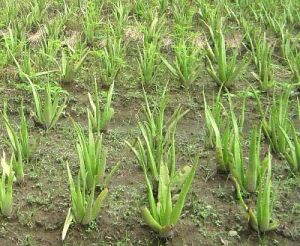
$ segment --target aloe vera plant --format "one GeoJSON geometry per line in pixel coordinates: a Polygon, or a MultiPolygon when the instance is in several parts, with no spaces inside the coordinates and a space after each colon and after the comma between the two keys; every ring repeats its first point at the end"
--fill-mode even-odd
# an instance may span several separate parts
{"type": "Polygon", "coordinates": [[[247,205],[244,200],[241,194],[239,183],[233,178],[236,187],[237,193],[240,203],[245,211],[250,225],[253,229],[260,233],[262,233],[274,230],[279,226],[278,222],[274,221],[272,213],[273,207],[271,197],[271,156],[270,151],[267,158],[267,164],[260,179],[258,191],[258,195],[256,203],[256,208],[255,210],[247,205]]]}
{"type": "Polygon", "coordinates": [[[39,72],[34,71],[32,64],[32,62],[30,50],[27,51],[26,49],[21,53],[23,53],[23,57],[22,62],[18,61],[9,49],[8,51],[9,53],[12,57],[18,70],[19,78],[23,81],[27,80],[29,78],[35,78],[55,72],[56,70],[47,71],[39,72]]]}
{"type": "Polygon", "coordinates": [[[216,5],[218,6],[213,5],[205,0],[196,0],[196,1],[198,8],[198,14],[199,14],[202,21],[211,27],[212,30],[217,30],[218,27],[220,23],[221,18],[220,17],[220,12],[221,14],[220,8],[221,4],[216,5]]]}
{"type": "Polygon", "coordinates": [[[250,37],[250,33],[249,36],[250,43],[255,65],[256,65],[257,73],[253,73],[256,79],[260,82],[260,86],[261,90],[267,90],[273,87],[274,86],[274,82],[272,76],[272,56],[274,48],[274,46],[270,46],[267,41],[266,36],[265,32],[262,41],[258,36],[250,37]]]}
{"type": "Polygon", "coordinates": [[[115,173],[118,168],[118,164],[113,167],[110,174],[106,175],[106,161],[107,153],[103,146],[102,139],[102,135],[94,135],[92,131],[92,127],[90,125],[88,131],[88,136],[86,137],[82,129],[79,125],[75,126],[78,138],[78,143],[76,144],[77,152],[79,157],[81,178],[84,182],[87,189],[92,189],[94,185],[106,187],[109,182],[111,177],[115,173]]]}
{"type": "Polygon", "coordinates": [[[96,1],[87,1],[87,6],[84,15],[84,23],[83,27],[85,36],[88,43],[91,44],[92,44],[95,39],[99,27],[100,21],[99,22],[100,17],[101,16],[99,16],[102,9],[103,4],[104,3],[100,1],[100,2],[98,5],[96,1]]]}
{"type": "Polygon", "coordinates": [[[221,172],[229,172],[229,164],[231,160],[232,156],[231,149],[232,138],[231,134],[232,130],[228,120],[222,123],[223,131],[222,133],[221,130],[221,125],[222,124],[218,125],[216,120],[212,113],[211,109],[208,107],[205,96],[203,91],[204,104],[205,108],[205,115],[206,125],[208,130],[210,134],[211,142],[216,151],[217,165],[218,163],[217,169],[221,172]]]}
{"type": "Polygon", "coordinates": [[[292,136],[291,140],[287,133],[281,126],[280,129],[286,140],[288,146],[287,146],[286,150],[283,154],[285,158],[290,166],[291,170],[296,173],[300,173],[300,142],[295,128],[294,125],[291,125],[292,130],[292,136]]]}
{"type": "Polygon", "coordinates": [[[159,178],[160,166],[162,162],[164,154],[168,152],[171,146],[172,138],[174,137],[176,130],[176,126],[178,122],[189,110],[182,112],[181,106],[178,106],[172,115],[169,121],[165,122],[165,110],[167,105],[167,101],[166,92],[167,86],[166,86],[159,101],[158,105],[154,106],[152,112],[145,92],[144,90],[144,96],[146,105],[144,108],[144,113],[147,120],[143,122],[139,122],[139,126],[142,136],[137,138],[137,148],[133,145],[126,141],[127,145],[131,148],[141,166],[146,166],[150,170],[153,177],[157,182],[159,178]]]}
{"type": "Polygon", "coordinates": [[[147,22],[145,27],[142,27],[142,31],[144,35],[144,42],[149,43],[154,43],[158,44],[160,41],[162,36],[165,31],[165,19],[164,15],[160,16],[158,16],[157,12],[150,12],[151,14],[150,18],[147,22]]]}
{"type": "Polygon", "coordinates": [[[0,182],[0,209],[1,213],[5,216],[10,216],[12,212],[13,198],[13,188],[14,174],[11,162],[9,166],[6,161],[5,154],[3,151],[3,155],[1,159],[2,173],[1,179],[0,182]]]}
{"type": "Polygon", "coordinates": [[[257,94],[258,93],[254,93],[258,104],[259,109],[262,119],[262,129],[265,136],[267,140],[271,146],[273,152],[278,154],[282,154],[286,152],[287,142],[285,136],[280,128],[284,129],[285,132],[289,135],[291,130],[288,118],[289,118],[289,105],[290,87],[280,95],[278,100],[274,94],[273,99],[273,103],[270,108],[268,112],[269,112],[268,119],[266,114],[262,108],[261,102],[257,94]]]}
{"type": "Polygon", "coordinates": [[[88,119],[91,126],[94,132],[99,132],[105,130],[107,126],[111,120],[114,114],[114,109],[113,109],[111,104],[114,90],[114,83],[111,84],[109,90],[107,94],[106,101],[103,110],[100,104],[100,100],[98,92],[96,80],[95,83],[95,89],[94,96],[93,96],[89,93],[88,95],[90,104],[90,108],[87,109],[88,119]]]}
{"type": "Polygon", "coordinates": [[[77,182],[75,185],[68,163],[67,166],[71,198],[71,207],[68,212],[62,233],[62,239],[63,241],[73,220],[74,221],[83,225],[87,225],[98,217],[104,201],[108,194],[108,186],[111,179],[119,167],[119,163],[112,167],[111,171],[107,174],[106,169],[106,156],[107,154],[103,147],[101,135],[94,136],[90,124],[88,131],[88,136],[86,137],[81,127],[75,124],[75,126],[78,138],[78,142],[76,145],[80,163],[80,169],[77,178],[77,182]],[[98,186],[102,191],[97,195],[95,194],[98,186]]]}
{"type": "Polygon", "coordinates": [[[170,0],[156,0],[156,3],[159,7],[160,13],[164,13],[168,7],[169,1],[170,0]]]}
{"type": "Polygon", "coordinates": [[[194,14],[194,10],[186,1],[176,0],[177,1],[172,1],[172,8],[174,17],[175,25],[175,33],[180,37],[185,36],[183,35],[192,28],[193,18],[194,14]]]}
{"type": "Polygon", "coordinates": [[[296,54],[293,54],[291,51],[289,59],[289,65],[293,75],[293,80],[294,78],[295,83],[299,84],[300,82],[300,52],[296,54]]]}
{"type": "Polygon", "coordinates": [[[122,40],[115,32],[112,26],[109,27],[111,28],[107,30],[107,41],[106,45],[103,50],[96,51],[96,55],[100,58],[104,68],[102,69],[101,74],[105,82],[109,84],[114,81],[122,67],[124,66],[125,62],[124,58],[125,48],[126,48],[122,41],[122,40]]]}
{"type": "MultiPolygon", "coordinates": [[[[205,93],[203,92],[205,111],[210,110],[212,117],[215,122],[217,126],[221,126],[221,122],[226,122],[228,119],[227,114],[225,110],[225,108],[222,103],[221,96],[221,91],[220,89],[216,96],[214,96],[213,103],[210,107],[207,104],[205,96],[205,93]]],[[[211,148],[215,148],[216,145],[215,140],[215,134],[213,129],[210,123],[209,117],[206,117],[206,122],[205,120],[206,128],[206,134],[208,142],[208,146],[211,148]]]]}
{"type": "Polygon", "coordinates": [[[249,157],[248,166],[246,169],[245,159],[242,148],[238,126],[236,119],[234,114],[232,112],[233,129],[234,127],[233,134],[232,153],[232,157],[229,163],[230,172],[239,184],[243,191],[252,192],[250,193],[256,192],[258,188],[261,175],[268,161],[268,156],[262,162],[260,159],[260,152],[261,130],[256,129],[256,127],[252,130],[249,149],[249,157]]]}
{"type": "Polygon", "coordinates": [[[200,49],[195,48],[192,44],[188,44],[186,41],[182,40],[177,44],[175,46],[175,61],[173,65],[171,65],[164,57],[160,57],[169,70],[180,82],[183,87],[187,88],[191,86],[197,78],[198,77],[200,72],[200,68],[199,59],[200,49]]]}
{"type": "Polygon", "coordinates": [[[20,110],[21,124],[19,131],[16,131],[12,125],[8,117],[6,107],[6,103],[4,103],[4,119],[7,132],[9,138],[9,142],[12,149],[15,155],[15,156],[19,156],[19,153],[22,157],[22,158],[26,160],[30,158],[31,155],[33,150],[33,146],[30,143],[29,138],[27,121],[24,112],[23,102],[22,102],[20,110]]]}
{"type": "Polygon", "coordinates": [[[158,193],[156,198],[154,194],[152,185],[147,173],[147,169],[144,167],[144,174],[146,182],[148,194],[148,200],[150,208],[142,207],[142,215],[147,225],[155,231],[158,232],[161,237],[168,237],[172,235],[172,231],[177,222],[180,218],[181,212],[184,206],[185,200],[188,192],[190,188],[199,162],[199,158],[196,158],[192,166],[192,167],[187,166],[181,169],[176,172],[174,171],[173,176],[170,172],[169,167],[168,169],[169,164],[164,161],[161,162],[159,174],[158,189],[158,193]],[[178,195],[178,198],[175,202],[174,189],[175,187],[181,191],[178,195]]]}
{"type": "Polygon", "coordinates": [[[157,43],[154,42],[150,43],[144,43],[144,46],[141,52],[139,49],[139,57],[138,61],[140,73],[144,84],[147,85],[152,85],[153,79],[154,81],[156,71],[158,66],[159,56],[159,48],[157,43]]]}
{"type": "Polygon", "coordinates": [[[44,93],[44,95],[38,93],[35,87],[37,87],[29,80],[33,96],[35,108],[35,115],[36,121],[40,124],[47,130],[49,130],[54,127],[58,120],[61,115],[66,107],[67,98],[64,95],[64,99],[61,98],[61,92],[59,91],[51,91],[50,85],[48,82],[45,86],[44,93]],[[43,97],[45,97],[45,99],[44,104],[41,99],[43,97]]]}
{"type": "Polygon", "coordinates": [[[209,74],[219,86],[222,86],[229,89],[238,78],[248,65],[248,62],[245,57],[242,61],[237,62],[237,51],[235,51],[231,57],[228,57],[226,48],[225,41],[222,31],[220,30],[215,34],[212,29],[208,27],[210,31],[213,41],[213,48],[208,43],[207,54],[207,59],[209,67],[208,66],[207,70],[209,74]],[[217,67],[214,66],[214,63],[216,63],[217,67]]]}
{"type": "Polygon", "coordinates": [[[113,13],[115,21],[114,27],[115,26],[116,33],[120,38],[122,35],[122,33],[126,26],[128,22],[128,17],[130,10],[127,5],[124,5],[122,1],[119,1],[115,3],[113,7],[113,13]]]}
{"type": "Polygon", "coordinates": [[[77,179],[77,184],[75,184],[68,164],[67,163],[67,167],[69,182],[71,197],[71,207],[68,211],[64,226],[62,233],[62,240],[64,240],[67,233],[69,227],[73,221],[74,221],[83,225],[87,225],[98,217],[100,213],[103,203],[108,193],[108,188],[104,188],[98,195],[95,195],[96,186],[94,181],[89,193],[86,186],[85,179],[82,179],[79,173],[77,179]]]}
{"type": "Polygon", "coordinates": [[[59,67],[61,80],[62,83],[69,83],[73,81],[78,74],[81,67],[82,67],[83,63],[89,54],[89,50],[87,49],[76,51],[70,49],[69,48],[67,52],[63,49],[61,53],[61,63],[59,64],[57,63],[59,67]]]}

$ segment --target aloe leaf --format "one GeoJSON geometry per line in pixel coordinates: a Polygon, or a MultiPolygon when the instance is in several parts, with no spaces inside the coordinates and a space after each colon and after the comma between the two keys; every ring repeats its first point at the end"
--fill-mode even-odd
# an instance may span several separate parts
{"type": "Polygon", "coordinates": [[[103,183],[104,187],[108,186],[109,183],[114,174],[116,173],[120,166],[120,162],[119,162],[115,165],[114,166],[111,171],[106,177],[103,183]]]}
{"type": "Polygon", "coordinates": [[[161,55],[161,59],[172,74],[176,77],[178,77],[178,74],[176,69],[162,56],[161,55]]]}
{"type": "Polygon", "coordinates": [[[62,234],[62,240],[63,242],[65,238],[70,225],[71,225],[74,218],[71,211],[71,208],[69,208],[68,211],[67,216],[64,223],[62,234]]]}
{"type": "Polygon", "coordinates": [[[163,228],[154,218],[150,212],[145,206],[141,211],[142,211],[142,215],[147,225],[153,229],[154,230],[158,232],[161,232],[163,228]]]}
{"type": "Polygon", "coordinates": [[[105,189],[101,191],[101,192],[94,203],[92,210],[92,219],[94,219],[99,215],[102,204],[103,206],[103,201],[104,201],[108,194],[108,190],[106,187],[105,189]]]}
{"type": "Polygon", "coordinates": [[[171,216],[170,223],[173,225],[175,225],[179,218],[184,205],[186,196],[189,190],[193,180],[196,170],[197,167],[199,163],[199,157],[195,157],[197,158],[195,159],[191,170],[189,175],[186,180],[179,195],[179,197],[173,208],[171,216]]]}
{"type": "Polygon", "coordinates": [[[249,160],[249,165],[248,170],[246,174],[245,185],[248,192],[255,192],[257,187],[257,183],[259,163],[259,147],[257,143],[257,130],[255,127],[252,131],[250,143],[249,160]]]}

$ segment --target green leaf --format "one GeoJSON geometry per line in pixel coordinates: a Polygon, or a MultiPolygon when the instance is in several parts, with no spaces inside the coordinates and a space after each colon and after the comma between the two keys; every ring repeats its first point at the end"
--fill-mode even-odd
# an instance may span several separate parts
{"type": "Polygon", "coordinates": [[[193,164],[192,168],[189,175],[186,180],[179,195],[179,197],[172,211],[170,223],[173,225],[175,225],[179,218],[184,205],[186,196],[189,190],[195,174],[197,166],[198,166],[199,162],[199,157],[196,157],[193,164]]]}

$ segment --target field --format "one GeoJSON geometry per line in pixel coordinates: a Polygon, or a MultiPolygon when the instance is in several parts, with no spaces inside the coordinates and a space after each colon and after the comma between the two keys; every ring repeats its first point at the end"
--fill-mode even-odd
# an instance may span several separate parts
{"type": "Polygon", "coordinates": [[[0,128],[0,246],[19,245],[242,245],[300,245],[300,104],[299,100],[300,72],[300,0],[215,0],[62,0],[1,0],[0,5],[0,128]]]}

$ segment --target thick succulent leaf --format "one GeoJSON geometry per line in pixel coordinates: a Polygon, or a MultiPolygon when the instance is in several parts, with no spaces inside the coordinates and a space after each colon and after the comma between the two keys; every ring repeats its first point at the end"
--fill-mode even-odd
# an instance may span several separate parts
{"type": "Polygon", "coordinates": [[[170,223],[171,225],[175,225],[177,222],[181,214],[185,201],[186,196],[191,186],[196,170],[197,167],[199,163],[199,157],[197,157],[194,161],[193,165],[188,177],[187,177],[186,181],[183,186],[178,199],[174,206],[172,211],[170,223]]]}
{"type": "Polygon", "coordinates": [[[108,190],[106,187],[105,189],[101,191],[101,192],[98,196],[95,202],[94,203],[92,211],[92,219],[96,219],[99,214],[104,201],[108,194],[108,190]]]}
{"type": "Polygon", "coordinates": [[[71,225],[74,218],[71,211],[71,208],[69,208],[68,211],[67,216],[65,220],[62,232],[62,240],[63,242],[65,238],[70,225],[71,225]]]}
{"type": "Polygon", "coordinates": [[[149,210],[145,207],[140,211],[142,211],[142,215],[147,225],[155,231],[160,232],[161,232],[163,227],[155,220],[149,210]]]}
{"type": "Polygon", "coordinates": [[[185,165],[185,166],[178,170],[177,170],[175,174],[172,178],[171,183],[171,187],[173,191],[177,191],[180,190],[182,186],[186,180],[190,173],[192,169],[192,167],[188,165],[185,165]]]}

